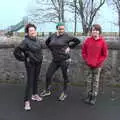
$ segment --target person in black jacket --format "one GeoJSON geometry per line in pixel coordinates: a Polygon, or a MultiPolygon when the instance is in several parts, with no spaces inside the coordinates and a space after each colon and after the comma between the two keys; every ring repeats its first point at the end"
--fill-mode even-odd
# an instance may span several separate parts
{"type": "Polygon", "coordinates": [[[54,74],[58,69],[59,68],[61,68],[64,80],[64,86],[63,91],[58,99],[62,101],[63,100],[67,97],[66,90],[67,90],[67,86],[69,82],[68,77],[68,68],[70,60],[70,54],[69,56],[70,49],[74,48],[74,47],[80,43],[80,40],[79,39],[69,35],[65,32],[64,31],[64,24],[62,23],[58,23],[56,26],[57,32],[53,34],[46,40],[46,44],[50,50],[52,54],[53,58],[52,62],[51,63],[48,68],[46,75],[46,88],[41,94],[41,96],[46,96],[51,95],[50,87],[51,85],[51,81],[52,77],[54,74]]]}
{"type": "Polygon", "coordinates": [[[27,82],[25,92],[24,102],[25,102],[24,108],[25,110],[29,110],[31,109],[30,102],[31,99],[37,101],[41,101],[42,99],[43,98],[38,95],[37,86],[37,82],[39,77],[42,61],[43,57],[41,47],[42,49],[42,45],[40,41],[40,39],[39,41],[37,37],[36,26],[33,24],[27,24],[25,30],[26,34],[25,38],[21,43],[20,45],[15,48],[14,53],[15,56],[17,60],[22,61],[24,61],[27,73],[27,82]]]}

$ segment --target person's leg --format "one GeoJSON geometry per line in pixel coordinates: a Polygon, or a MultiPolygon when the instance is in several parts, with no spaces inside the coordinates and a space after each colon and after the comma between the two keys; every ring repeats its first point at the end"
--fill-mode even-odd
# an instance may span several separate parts
{"type": "Polygon", "coordinates": [[[68,77],[68,73],[69,61],[65,61],[61,63],[61,68],[64,80],[64,86],[63,91],[66,91],[67,89],[67,85],[69,82],[68,77]]]}
{"type": "Polygon", "coordinates": [[[90,102],[91,104],[95,104],[96,102],[96,96],[98,95],[99,85],[99,80],[100,76],[101,68],[95,68],[94,70],[93,68],[93,73],[92,86],[92,98],[90,102]]]}
{"type": "Polygon", "coordinates": [[[63,61],[61,64],[60,68],[61,66],[61,68],[64,80],[64,84],[63,91],[60,96],[59,98],[60,100],[64,100],[67,96],[67,89],[69,81],[68,78],[68,71],[69,61],[63,61]]]}
{"type": "Polygon", "coordinates": [[[34,67],[35,66],[30,63],[27,63],[26,69],[27,75],[27,79],[25,91],[25,95],[24,99],[25,105],[25,110],[30,110],[31,109],[30,105],[30,101],[31,97],[32,87],[34,76],[33,74],[35,69],[34,67]]]}
{"type": "Polygon", "coordinates": [[[92,91],[92,85],[91,87],[92,83],[92,69],[88,66],[86,66],[87,70],[86,68],[86,85],[87,97],[85,98],[85,102],[88,103],[90,102],[92,91]]]}
{"type": "Polygon", "coordinates": [[[38,94],[38,90],[37,86],[40,72],[42,62],[40,63],[36,63],[35,66],[34,77],[33,86],[32,99],[32,100],[41,101],[42,99],[38,94]]]}
{"type": "Polygon", "coordinates": [[[42,62],[40,63],[35,64],[34,78],[33,85],[33,94],[38,94],[38,90],[37,85],[39,78],[41,67],[42,62]]]}
{"type": "Polygon", "coordinates": [[[46,86],[45,90],[41,93],[41,96],[46,96],[51,95],[50,89],[51,81],[52,77],[56,71],[59,67],[59,64],[55,63],[57,62],[52,61],[49,66],[46,74],[46,86]]]}
{"type": "Polygon", "coordinates": [[[51,81],[52,78],[54,74],[57,70],[59,68],[59,64],[53,61],[52,62],[49,66],[46,74],[46,90],[49,90],[50,89],[51,81]]]}

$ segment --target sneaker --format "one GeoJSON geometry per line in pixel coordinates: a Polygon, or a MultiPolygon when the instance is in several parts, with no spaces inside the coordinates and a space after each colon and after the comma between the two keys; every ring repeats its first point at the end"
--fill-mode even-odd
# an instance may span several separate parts
{"type": "Polygon", "coordinates": [[[31,110],[30,102],[28,101],[26,101],[25,104],[24,108],[26,111],[31,110]]]}
{"type": "Polygon", "coordinates": [[[42,97],[41,97],[37,94],[34,95],[33,94],[31,99],[34,101],[38,101],[38,102],[43,100],[42,97]]]}
{"type": "Polygon", "coordinates": [[[44,90],[44,91],[39,95],[43,97],[51,95],[51,92],[49,91],[44,90]]]}
{"type": "Polygon", "coordinates": [[[67,94],[66,94],[63,92],[62,92],[59,98],[60,101],[64,101],[67,96],[67,94]]]}
{"type": "Polygon", "coordinates": [[[92,99],[90,100],[90,104],[93,105],[97,104],[96,103],[96,96],[92,96],[92,99]]]}
{"type": "Polygon", "coordinates": [[[88,97],[84,99],[85,104],[86,103],[89,103],[90,101],[90,97],[89,99],[88,97]]]}
{"type": "Polygon", "coordinates": [[[88,95],[84,100],[85,103],[89,104],[92,98],[92,96],[90,92],[88,92],[88,95]]]}

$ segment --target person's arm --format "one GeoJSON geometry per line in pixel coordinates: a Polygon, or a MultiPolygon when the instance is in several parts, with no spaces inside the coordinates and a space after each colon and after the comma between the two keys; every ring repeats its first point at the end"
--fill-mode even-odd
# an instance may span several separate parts
{"type": "Polygon", "coordinates": [[[25,54],[26,45],[25,40],[23,40],[20,45],[15,48],[13,53],[16,59],[20,61],[25,61],[25,56],[24,52],[25,54]]]}
{"type": "Polygon", "coordinates": [[[100,57],[98,65],[99,64],[100,64],[104,62],[108,55],[108,48],[106,42],[104,40],[101,53],[101,57],[100,57]]]}
{"type": "Polygon", "coordinates": [[[82,50],[81,48],[82,54],[83,59],[87,62],[87,40],[85,40],[82,45],[82,50]]]}
{"type": "Polygon", "coordinates": [[[70,40],[68,41],[69,43],[69,48],[71,48],[71,49],[75,47],[79,44],[80,44],[80,40],[78,38],[74,37],[70,37],[70,40]]]}
{"type": "Polygon", "coordinates": [[[49,48],[49,44],[51,40],[51,36],[49,36],[46,41],[47,42],[45,42],[48,48],[49,48]]]}

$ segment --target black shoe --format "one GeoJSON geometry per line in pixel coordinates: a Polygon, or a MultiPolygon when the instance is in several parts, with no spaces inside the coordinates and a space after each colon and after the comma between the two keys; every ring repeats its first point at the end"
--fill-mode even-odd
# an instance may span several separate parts
{"type": "Polygon", "coordinates": [[[89,104],[91,99],[92,99],[92,95],[91,92],[88,92],[88,94],[87,98],[84,99],[84,102],[88,104],[89,104]]]}
{"type": "Polygon", "coordinates": [[[88,104],[89,104],[90,100],[90,98],[88,96],[85,100],[84,98],[84,102],[88,104]]]}
{"type": "Polygon", "coordinates": [[[93,105],[97,104],[96,103],[96,96],[92,96],[92,99],[90,100],[90,104],[93,105]]]}

